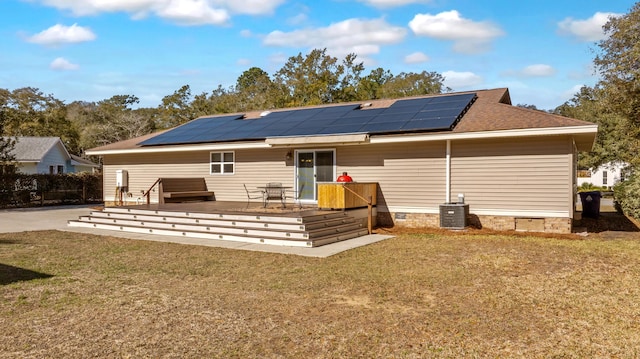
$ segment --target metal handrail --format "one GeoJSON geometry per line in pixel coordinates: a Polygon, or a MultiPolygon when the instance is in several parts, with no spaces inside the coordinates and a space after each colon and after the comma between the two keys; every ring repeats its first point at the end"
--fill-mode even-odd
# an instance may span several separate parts
{"type": "Polygon", "coordinates": [[[150,204],[150,194],[152,190],[156,185],[160,183],[162,179],[160,178],[158,178],[151,186],[146,192],[143,192],[143,197],[146,197],[146,200],[147,204],[150,204]]]}

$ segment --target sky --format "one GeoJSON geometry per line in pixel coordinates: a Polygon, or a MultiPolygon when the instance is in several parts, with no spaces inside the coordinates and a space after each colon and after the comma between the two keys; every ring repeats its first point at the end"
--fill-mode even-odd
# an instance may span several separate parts
{"type": "Polygon", "coordinates": [[[627,13],[635,2],[630,0],[531,0],[525,1],[501,0],[236,0],[0,0],[0,88],[11,90],[31,86],[68,104],[74,101],[101,101],[116,95],[134,95],[140,99],[139,107],[157,107],[163,98],[189,84],[193,95],[210,92],[218,87],[229,88],[243,72],[256,66],[272,75],[283,67],[289,57],[308,54],[313,49],[326,49],[328,54],[341,59],[353,52],[365,66],[364,75],[379,67],[397,74],[404,72],[437,72],[445,77],[445,85],[456,91],[464,91],[508,87],[514,104],[534,105],[540,109],[553,109],[567,101],[584,85],[592,86],[599,80],[593,64],[598,42],[604,38],[602,27],[609,17],[627,13]]]}

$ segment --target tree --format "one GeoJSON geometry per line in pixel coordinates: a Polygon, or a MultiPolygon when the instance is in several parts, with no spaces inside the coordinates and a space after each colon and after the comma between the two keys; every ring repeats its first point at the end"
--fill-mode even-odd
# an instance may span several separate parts
{"type": "Polygon", "coordinates": [[[378,67],[370,72],[370,74],[360,79],[358,83],[358,89],[359,99],[363,100],[372,99],[370,100],[382,98],[382,89],[385,83],[387,83],[393,76],[391,72],[382,68],[378,67]]]}
{"type": "Polygon", "coordinates": [[[0,124],[0,175],[4,174],[13,173],[15,170],[15,157],[12,151],[15,147],[15,140],[10,137],[1,136],[3,130],[0,124]]]}
{"type": "Polygon", "coordinates": [[[626,149],[629,144],[629,138],[625,132],[626,122],[623,117],[610,109],[602,98],[603,92],[601,88],[597,87],[588,87],[586,86],[581,88],[579,93],[575,94],[573,98],[562,105],[556,108],[553,112],[557,114],[598,124],[598,135],[592,151],[588,153],[579,153],[578,167],[582,169],[596,168],[608,163],[615,162],[628,162],[627,153],[626,149]]]}
{"type": "Polygon", "coordinates": [[[341,68],[342,72],[339,87],[335,92],[334,97],[334,101],[339,102],[348,102],[363,99],[359,93],[359,84],[361,80],[361,75],[364,69],[364,66],[362,62],[356,62],[357,55],[352,53],[353,54],[348,54],[342,62],[341,68]]]}
{"type": "Polygon", "coordinates": [[[185,85],[171,95],[165,96],[162,100],[162,102],[158,109],[159,115],[155,125],[161,129],[173,127],[189,121],[194,118],[190,104],[192,100],[191,91],[189,85],[185,85]]]}
{"type": "Polygon", "coordinates": [[[640,1],[631,8],[629,13],[618,17],[610,18],[603,28],[607,37],[598,43],[599,51],[594,59],[594,63],[600,74],[602,79],[598,85],[602,92],[601,97],[607,107],[613,112],[620,116],[618,120],[624,123],[617,125],[627,137],[625,153],[620,159],[630,163],[637,169],[640,165],[640,159],[637,155],[640,151],[640,41],[637,41],[640,37],[640,1]]]}
{"type": "Polygon", "coordinates": [[[283,67],[275,75],[276,82],[283,85],[286,91],[285,107],[290,107],[325,104],[334,102],[334,96],[340,83],[340,78],[344,72],[344,68],[338,64],[337,58],[329,56],[325,50],[314,49],[308,54],[304,58],[300,52],[297,56],[290,57],[283,67]]]}
{"type": "Polygon", "coordinates": [[[0,122],[3,126],[4,135],[15,136],[55,136],[60,138],[70,152],[77,153],[79,136],[76,129],[67,117],[65,104],[51,95],[44,95],[38,88],[24,87],[11,92],[4,90],[0,96],[0,122]]]}
{"type": "Polygon", "coordinates": [[[516,107],[518,107],[533,110],[544,112],[548,112],[547,111],[537,108],[537,106],[532,104],[517,104],[516,107]]]}
{"type": "Polygon", "coordinates": [[[11,165],[15,159],[11,152],[14,147],[14,142],[10,137],[5,137],[4,126],[5,116],[4,114],[7,108],[8,102],[9,104],[10,92],[5,89],[0,89],[0,167],[2,170],[0,174],[4,173],[6,169],[11,167],[11,165]]]}
{"type": "Polygon", "coordinates": [[[282,93],[277,86],[271,79],[268,73],[257,67],[253,67],[244,72],[238,77],[235,88],[238,111],[243,111],[272,108],[277,107],[281,102],[282,93]]]}
{"type": "Polygon", "coordinates": [[[139,99],[135,96],[131,95],[117,95],[86,108],[86,123],[83,129],[83,148],[89,148],[104,145],[114,142],[128,139],[150,133],[155,129],[154,119],[156,111],[149,109],[139,109],[135,110],[130,107],[138,103],[139,99]]]}
{"type": "Polygon", "coordinates": [[[390,78],[381,86],[380,91],[383,98],[394,98],[423,95],[428,94],[436,94],[441,93],[445,90],[449,91],[450,89],[443,87],[444,77],[436,72],[430,72],[424,71],[420,73],[415,73],[411,72],[407,73],[403,72],[390,78]]]}
{"type": "Polygon", "coordinates": [[[616,200],[625,213],[636,217],[640,217],[640,171],[640,157],[636,154],[640,152],[640,43],[640,34],[640,1],[632,7],[628,13],[619,17],[610,18],[603,28],[607,37],[599,42],[594,63],[602,79],[593,90],[584,89],[574,98],[573,102],[559,110],[568,113],[574,112],[575,117],[588,114],[599,126],[598,139],[592,155],[594,165],[608,161],[621,161],[629,164],[627,178],[614,187],[616,200]]]}

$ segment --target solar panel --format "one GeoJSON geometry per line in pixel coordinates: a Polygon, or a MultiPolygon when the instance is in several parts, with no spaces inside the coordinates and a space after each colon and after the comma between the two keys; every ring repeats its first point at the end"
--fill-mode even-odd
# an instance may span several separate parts
{"type": "Polygon", "coordinates": [[[398,133],[412,131],[440,131],[453,129],[456,124],[475,100],[476,94],[447,95],[435,97],[397,100],[386,109],[362,109],[357,104],[278,111],[270,112],[257,119],[243,119],[243,115],[230,115],[199,118],[142,142],[140,146],[166,145],[264,139],[269,137],[286,136],[303,136],[333,134],[364,133],[398,133]]]}
{"type": "Polygon", "coordinates": [[[386,123],[384,122],[377,123],[370,123],[366,124],[359,129],[359,132],[372,133],[382,133],[398,131],[404,124],[404,122],[397,123],[397,122],[386,123]]]}
{"type": "Polygon", "coordinates": [[[210,131],[222,128],[230,125],[231,121],[235,121],[244,115],[231,115],[216,117],[207,117],[194,120],[163,133],[140,143],[141,146],[158,145],[178,144],[187,143],[194,143],[193,137],[199,133],[205,128],[210,131]]]}
{"type": "Polygon", "coordinates": [[[387,122],[394,122],[409,121],[414,116],[415,112],[404,112],[400,113],[392,113],[390,114],[384,113],[374,117],[368,123],[387,122]]]}
{"type": "Polygon", "coordinates": [[[453,118],[457,117],[460,113],[460,109],[443,109],[445,110],[431,111],[425,111],[419,112],[414,114],[412,120],[423,119],[434,118],[453,117],[453,118]]]}
{"type": "Polygon", "coordinates": [[[344,117],[337,119],[330,123],[328,124],[331,125],[339,125],[360,124],[364,124],[369,122],[375,115],[374,116],[368,115],[362,115],[364,116],[352,117],[344,117]]]}
{"type": "Polygon", "coordinates": [[[442,130],[451,130],[451,118],[431,118],[433,119],[422,120],[410,121],[404,124],[405,125],[401,129],[409,131],[421,130],[427,127],[433,131],[442,130]]]}

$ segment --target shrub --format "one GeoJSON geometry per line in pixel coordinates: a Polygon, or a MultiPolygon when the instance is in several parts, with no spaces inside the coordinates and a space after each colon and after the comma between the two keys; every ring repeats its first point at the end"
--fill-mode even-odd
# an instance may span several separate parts
{"type": "Polygon", "coordinates": [[[102,202],[102,188],[101,175],[86,173],[54,174],[26,174],[14,173],[0,176],[0,207],[15,206],[21,207],[25,206],[51,204],[65,203],[102,202]]]}
{"type": "Polygon", "coordinates": [[[624,213],[632,217],[640,219],[640,174],[635,173],[623,181],[618,183],[614,188],[614,193],[616,205],[624,213]]]}

